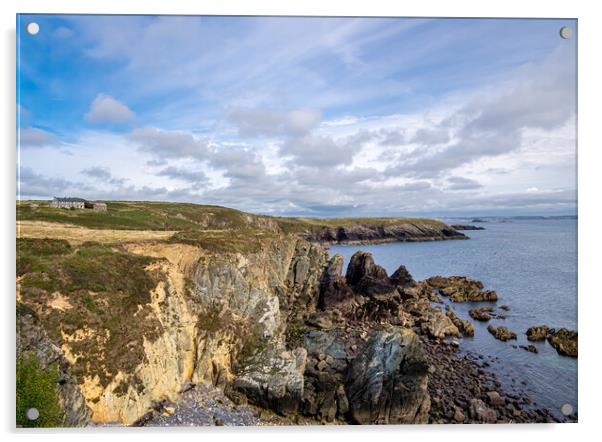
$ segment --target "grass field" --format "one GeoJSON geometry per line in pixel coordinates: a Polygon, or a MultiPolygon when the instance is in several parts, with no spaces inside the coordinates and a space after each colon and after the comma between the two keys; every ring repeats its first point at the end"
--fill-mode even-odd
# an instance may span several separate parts
{"type": "Polygon", "coordinates": [[[45,206],[43,202],[36,202],[40,206],[32,210],[30,202],[24,201],[17,204],[17,221],[37,221],[61,223],[93,229],[162,231],[171,232],[197,232],[201,230],[232,230],[259,229],[265,231],[279,231],[285,233],[293,233],[308,232],[326,228],[349,227],[359,224],[375,224],[384,226],[404,223],[434,227],[445,227],[444,223],[432,219],[396,217],[384,218],[320,218],[274,217],[250,214],[233,209],[223,207],[185,203],[145,202],[107,202],[108,208],[107,212],[97,212],[89,209],[79,210],[57,209],[45,206]]]}
{"type": "Polygon", "coordinates": [[[17,221],[17,238],[35,238],[40,239],[49,238],[66,240],[73,245],[78,245],[88,241],[92,241],[105,244],[159,240],[164,240],[168,239],[174,235],[177,231],[136,230],[93,229],[65,223],[40,221],[17,221]]]}

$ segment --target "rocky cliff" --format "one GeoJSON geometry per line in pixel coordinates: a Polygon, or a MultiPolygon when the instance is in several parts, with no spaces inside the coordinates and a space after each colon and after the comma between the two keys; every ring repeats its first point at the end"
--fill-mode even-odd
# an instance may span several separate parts
{"type": "Polygon", "coordinates": [[[392,220],[387,222],[354,222],[348,225],[321,226],[302,231],[300,235],[305,239],[312,242],[342,244],[382,243],[399,241],[404,242],[411,242],[456,239],[469,239],[466,235],[443,223],[432,221],[416,221],[392,220]]]}
{"type": "MultiPolygon", "coordinates": [[[[83,425],[87,422],[132,424],[164,401],[176,401],[182,391],[195,384],[211,384],[224,390],[232,399],[270,409],[284,416],[305,415],[313,419],[331,422],[335,420],[369,423],[425,422],[428,410],[427,373],[414,332],[398,327],[403,324],[402,299],[394,281],[366,255],[356,257],[347,272],[350,285],[341,274],[342,261],[339,256],[330,261],[324,248],[289,235],[249,240],[257,243],[245,253],[209,251],[196,245],[160,242],[132,243],[112,248],[87,243],[75,248],[63,243],[41,240],[28,244],[41,256],[51,256],[51,260],[33,263],[20,261],[18,298],[32,313],[19,320],[20,353],[33,352],[46,363],[47,349],[52,349],[52,361],[59,361],[65,382],[60,385],[61,407],[67,412],[67,425],[83,425]],[[354,371],[363,372],[379,360],[384,364],[378,375],[382,386],[375,386],[373,377],[350,376],[354,371]],[[407,395],[390,397],[378,392],[384,388],[403,388],[407,395]],[[36,273],[35,267],[52,263],[55,277],[36,273]],[[385,408],[372,411],[373,403],[385,408]],[[370,321],[389,321],[381,326],[370,321]],[[385,349],[391,356],[380,359],[385,349]],[[324,348],[324,340],[332,344],[324,348]]],[[[403,285],[413,285],[406,274],[403,285]]]]}

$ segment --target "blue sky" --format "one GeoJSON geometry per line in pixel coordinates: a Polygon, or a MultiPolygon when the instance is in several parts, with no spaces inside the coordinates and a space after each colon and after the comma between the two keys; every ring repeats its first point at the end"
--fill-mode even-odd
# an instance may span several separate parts
{"type": "Polygon", "coordinates": [[[317,216],[405,214],[572,213],[576,210],[575,99],[576,37],[563,41],[558,32],[561,26],[570,25],[576,33],[575,20],[524,20],[349,18],[21,15],[18,24],[19,186],[22,198],[46,198],[65,195],[99,199],[166,200],[218,204],[255,212],[317,216]],[[23,29],[31,20],[40,24],[40,33],[31,37],[23,29]]]}

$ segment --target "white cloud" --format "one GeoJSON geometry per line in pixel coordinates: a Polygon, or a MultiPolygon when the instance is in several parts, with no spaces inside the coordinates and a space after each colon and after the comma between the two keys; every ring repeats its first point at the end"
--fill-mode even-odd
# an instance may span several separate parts
{"type": "Polygon", "coordinates": [[[60,142],[56,135],[44,130],[37,128],[24,128],[19,131],[19,139],[20,147],[35,147],[56,146],[60,144],[60,142]]]}
{"type": "Polygon", "coordinates": [[[134,118],[135,114],[127,105],[108,95],[100,93],[96,97],[91,104],[90,109],[85,115],[86,120],[92,123],[121,123],[126,122],[134,118]]]}
{"type": "Polygon", "coordinates": [[[175,159],[186,158],[206,159],[208,151],[208,140],[195,136],[189,132],[179,131],[167,131],[151,127],[144,128],[135,128],[128,136],[129,139],[138,145],[141,151],[151,153],[158,159],[175,158],[175,159]]]}

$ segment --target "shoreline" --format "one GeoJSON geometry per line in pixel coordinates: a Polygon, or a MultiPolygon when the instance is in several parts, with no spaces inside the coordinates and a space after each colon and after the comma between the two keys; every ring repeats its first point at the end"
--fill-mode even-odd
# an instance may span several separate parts
{"type": "Polygon", "coordinates": [[[435,242],[436,241],[459,240],[468,240],[471,238],[465,235],[460,236],[440,237],[428,237],[394,238],[386,238],[363,240],[347,240],[341,241],[331,240],[333,241],[325,240],[319,240],[303,238],[309,242],[322,245],[323,247],[327,249],[331,246],[335,246],[342,245],[340,246],[363,245],[374,245],[396,243],[435,242]]]}
{"type": "Polygon", "coordinates": [[[492,366],[498,358],[493,356],[489,356],[463,349],[461,345],[457,348],[445,343],[436,342],[424,337],[423,342],[429,362],[435,367],[429,378],[429,391],[431,398],[430,423],[474,423],[475,414],[471,415],[471,400],[477,399],[496,412],[495,423],[577,423],[579,418],[574,414],[562,418],[545,407],[539,407],[525,389],[521,387],[522,383],[518,382],[513,391],[507,391],[499,379],[501,373],[499,369],[493,369],[492,366]],[[499,399],[493,394],[489,396],[490,391],[499,394],[499,399]]]}

